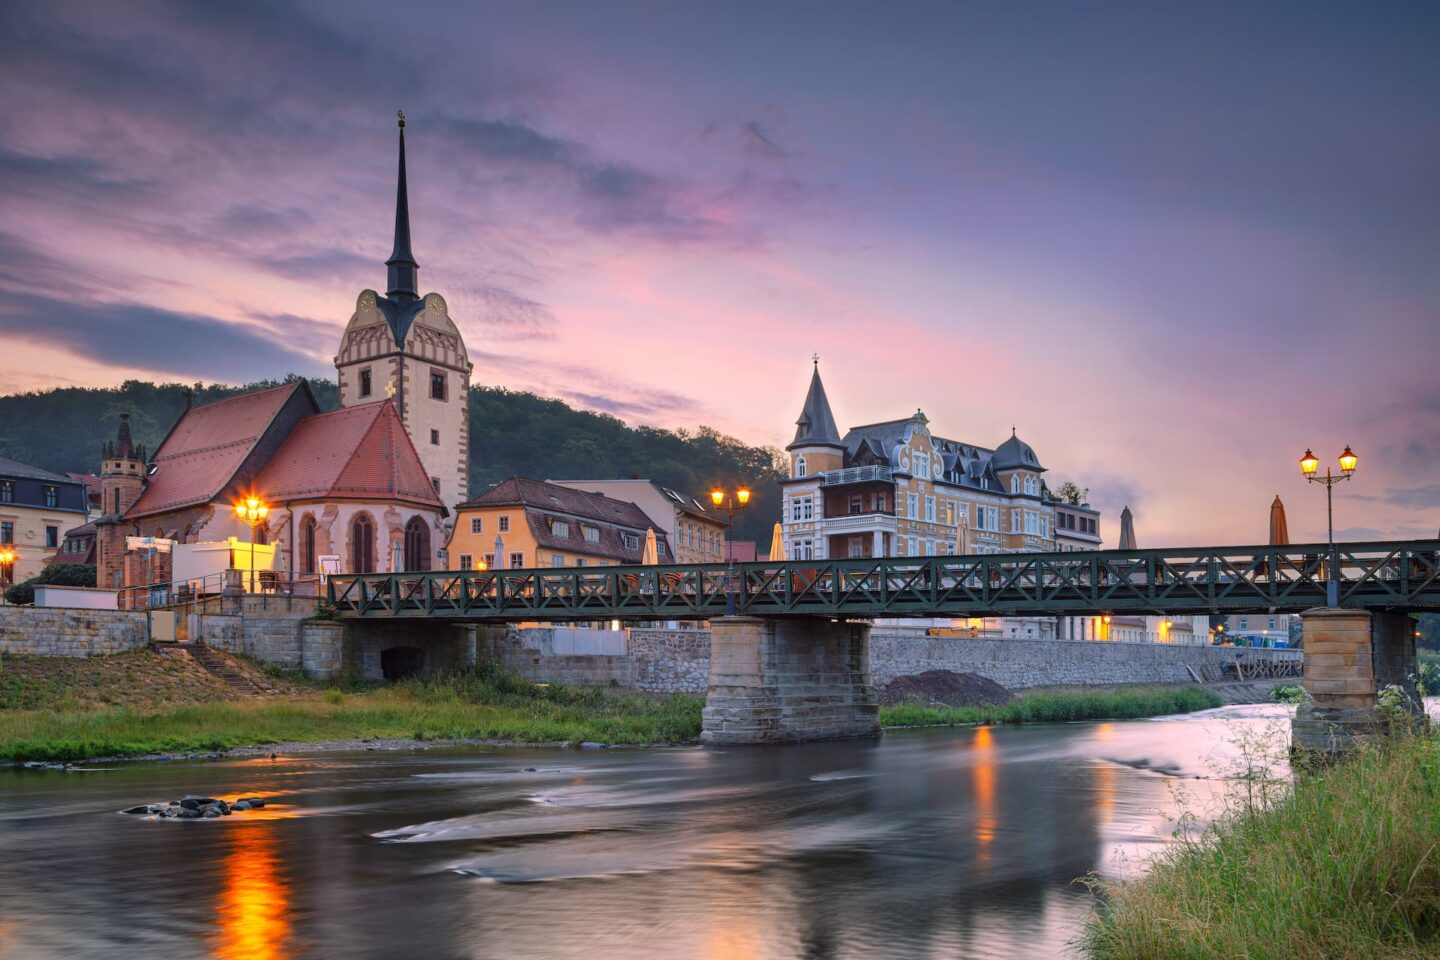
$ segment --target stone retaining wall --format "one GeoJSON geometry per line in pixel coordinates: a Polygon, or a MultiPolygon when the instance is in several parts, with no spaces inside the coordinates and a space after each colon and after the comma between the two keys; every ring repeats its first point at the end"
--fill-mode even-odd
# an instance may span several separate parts
{"type": "Polygon", "coordinates": [[[141,612],[71,608],[41,608],[26,606],[2,606],[0,610],[0,653],[65,657],[80,657],[121,653],[146,647],[150,639],[147,613],[141,612]]]}
{"type": "Polygon", "coordinates": [[[624,654],[554,654],[553,628],[487,628],[481,639],[482,652],[506,669],[534,681],[583,686],[613,686],[653,694],[683,693],[704,696],[709,683],[710,631],[686,630],[631,629],[625,637],[624,654]]]}
{"type": "Polygon", "coordinates": [[[895,678],[937,669],[977,673],[1011,689],[1058,685],[1096,685],[1194,682],[1187,666],[1206,679],[1220,680],[1224,666],[1243,653],[1243,648],[1137,643],[935,637],[886,634],[876,629],[871,636],[872,674],[879,689],[895,678]]]}

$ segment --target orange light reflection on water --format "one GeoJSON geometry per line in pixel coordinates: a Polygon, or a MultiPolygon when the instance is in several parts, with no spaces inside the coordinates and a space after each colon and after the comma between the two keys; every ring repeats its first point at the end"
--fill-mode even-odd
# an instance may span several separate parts
{"type": "Polygon", "coordinates": [[[973,771],[973,786],[975,806],[975,824],[974,837],[978,846],[977,859],[982,864],[989,860],[988,846],[993,841],[998,825],[995,804],[997,766],[995,760],[995,747],[991,727],[980,727],[975,730],[972,746],[976,759],[973,771]]]}
{"type": "Polygon", "coordinates": [[[231,844],[224,866],[224,884],[217,912],[219,931],[215,957],[221,960],[277,960],[290,956],[288,945],[291,933],[289,887],[282,868],[271,822],[258,822],[228,828],[231,844]]]}

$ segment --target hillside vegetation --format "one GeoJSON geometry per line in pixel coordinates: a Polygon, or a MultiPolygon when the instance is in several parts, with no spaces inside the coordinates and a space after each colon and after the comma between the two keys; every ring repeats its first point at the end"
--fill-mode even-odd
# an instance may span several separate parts
{"type": "MultiPolygon", "coordinates": [[[[538,479],[606,479],[645,477],[699,497],[714,485],[749,484],[756,494],[749,509],[737,518],[735,538],[757,540],[761,551],[768,549],[772,526],[779,515],[779,450],[750,446],[703,426],[695,431],[631,427],[616,417],[572,408],[562,401],[498,388],[476,386],[470,392],[470,473],[472,494],[514,473],[538,479]]],[[[115,388],[64,388],[0,397],[0,455],[56,472],[97,472],[101,444],[113,438],[119,413],[129,413],[135,441],[153,450],[185,408],[187,390],[197,406],[282,381],[264,381],[240,386],[146,382],[132,379],[115,388]]],[[[330,380],[310,379],[309,384],[323,410],[338,405],[338,387],[330,380]]]]}

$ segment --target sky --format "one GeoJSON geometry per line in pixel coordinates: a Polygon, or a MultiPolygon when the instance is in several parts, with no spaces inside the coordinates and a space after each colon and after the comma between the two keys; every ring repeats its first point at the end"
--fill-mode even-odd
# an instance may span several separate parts
{"type": "Polygon", "coordinates": [[[1335,491],[1339,539],[1435,537],[1440,526],[1440,56],[1440,8],[1424,3],[703,3],[141,2],[6,4],[0,20],[0,383],[7,392],[144,379],[239,382],[294,373],[331,376],[340,334],[361,289],[384,287],[393,220],[397,109],[405,109],[413,244],[423,289],[442,292],[468,343],[476,383],[537,392],[639,424],[692,429],[703,423],[752,443],[783,445],[791,440],[815,353],[841,428],[925,412],[935,434],[992,448],[1016,429],[1059,481],[1087,487],[1113,546],[1121,506],[1133,508],[1140,546],[1264,543],[1272,497],[1286,501],[1292,540],[1325,540],[1324,492],[1303,482],[1296,462],[1308,445],[1328,464],[1349,443],[1361,459],[1355,478],[1335,491]]]}

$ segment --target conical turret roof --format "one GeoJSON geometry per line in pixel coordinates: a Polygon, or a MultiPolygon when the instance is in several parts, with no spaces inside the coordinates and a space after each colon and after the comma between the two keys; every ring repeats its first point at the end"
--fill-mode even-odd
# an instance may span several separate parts
{"type": "Polygon", "coordinates": [[[803,409],[797,421],[797,431],[794,439],[787,449],[804,446],[825,445],[844,448],[818,371],[818,361],[816,361],[803,409]]]}

